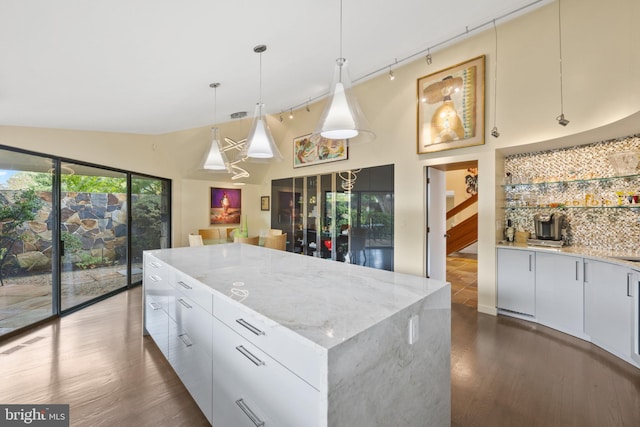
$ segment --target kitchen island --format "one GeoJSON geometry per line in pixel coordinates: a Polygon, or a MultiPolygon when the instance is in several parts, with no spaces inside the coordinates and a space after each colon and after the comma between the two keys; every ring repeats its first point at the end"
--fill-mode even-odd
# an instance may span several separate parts
{"type": "Polygon", "coordinates": [[[211,423],[217,427],[234,426],[417,426],[450,424],[450,288],[447,283],[416,276],[374,269],[243,244],[226,244],[145,252],[144,285],[144,311],[145,333],[149,333],[211,423]]]}

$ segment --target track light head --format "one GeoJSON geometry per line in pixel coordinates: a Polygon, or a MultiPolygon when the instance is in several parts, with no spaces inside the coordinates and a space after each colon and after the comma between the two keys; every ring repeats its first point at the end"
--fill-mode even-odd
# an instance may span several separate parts
{"type": "Polygon", "coordinates": [[[492,130],[491,131],[491,135],[496,138],[497,138],[501,135],[500,134],[498,130],[497,127],[494,126],[492,130]]]}
{"type": "Polygon", "coordinates": [[[557,117],[556,118],[556,119],[561,126],[566,126],[568,125],[570,121],[565,118],[563,113],[557,117]]]}

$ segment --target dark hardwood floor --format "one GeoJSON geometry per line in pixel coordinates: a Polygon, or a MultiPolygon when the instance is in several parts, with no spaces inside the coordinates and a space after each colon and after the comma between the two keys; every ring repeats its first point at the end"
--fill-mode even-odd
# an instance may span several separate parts
{"type": "MultiPolygon", "coordinates": [[[[473,308],[463,304],[452,304],[452,426],[638,426],[640,419],[640,371],[590,344],[555,331],[519,320],[480,314],[473,308]]],[[[70,403],[71,426],[190,426],[209,425],[151,339],[141,337],[141,288],[135,288],[21,335],[0,344],[0,404],[70,403]]]]}

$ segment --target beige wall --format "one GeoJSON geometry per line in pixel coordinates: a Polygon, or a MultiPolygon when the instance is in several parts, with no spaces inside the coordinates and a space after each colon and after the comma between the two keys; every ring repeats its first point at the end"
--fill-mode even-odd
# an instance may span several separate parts
{"type": "MultiPolygon", "coordinates": [[[[281,123],[272,116],[268,122],[285,158],[282,162],[260,168],[252,177],[252,184],[243,187],[243,207],[249,214],[250,232],[255,233],[269,224],[268,213],[259,212],[259,196],[270,194],[270,180],[383,164],[395,164],[395,271],[424,275],[425,239],[415,236],[425,236],[425,208],[424,185],[425,167],[474,160],[479,164],[479,222],[478,268],[479,310],[495,314],[495,243],[497,233],[501,232],[501,212],[496,207],[501,197],[497,188],[502,178],[501,160],[504,151],[524,147],[529,151],[544,146],[594,142],[603,135],[593,129],[605,129],[607,138],[640,131],[640,120],[623,125],[604,126],[640,112],[640,25],[640,3],[636,0],[563,0],[563,23],[564,113],[571,122],[567,127],[560,127],[554,119],[560,113],[557,23],[557,2],[505,23],[498,22],[499,45],[497,123],[501,136],[497,140],[488,134],[494,122],[494,33],[490,28],[457,44],[432,53],[434,61],[429,67],[422,58],[394,70],[396,79],[390,82],[385,74],[357,86],[355,90],[362,108],[378,138],[367,145],[352,145],[347,161],[296,169],[292,168],[291,138],[312,132],[323,105],[311,104],[311,112],[297,111],[294,120],[281,123]],[[484,145],[427,155],[416,155],[416,79],[480,55],[486,55],[486,132],[484,145]]],[[[158,136],[148,136],[6,128],[0,128],[0,143],[166,177],[174,180],[174,239],[176,245],[185,245],[188,232],[207,225],[208,187],[227,184],[222,176],[194,172],[208,143],[208,127],[158,136]]],[[[249,122],[245,120],[221,125],[222,135],[239,139],[247,134],[249,122]]]]}

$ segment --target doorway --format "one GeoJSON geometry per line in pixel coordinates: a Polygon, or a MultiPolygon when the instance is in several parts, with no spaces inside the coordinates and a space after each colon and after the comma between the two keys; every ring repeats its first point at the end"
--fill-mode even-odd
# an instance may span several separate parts
{"type": "Polygon", "coordinates": [[[427,225],[427,277],[442,278],[451,283],[452,302],[469,306],[477,309],[477,240],[478,226],[477,217],[478,181],[478,161],[438,165],[427,167],[427,198],[426,217],[427,225]],[[442,268],[445,273],[438,273],[442,268]]]}

